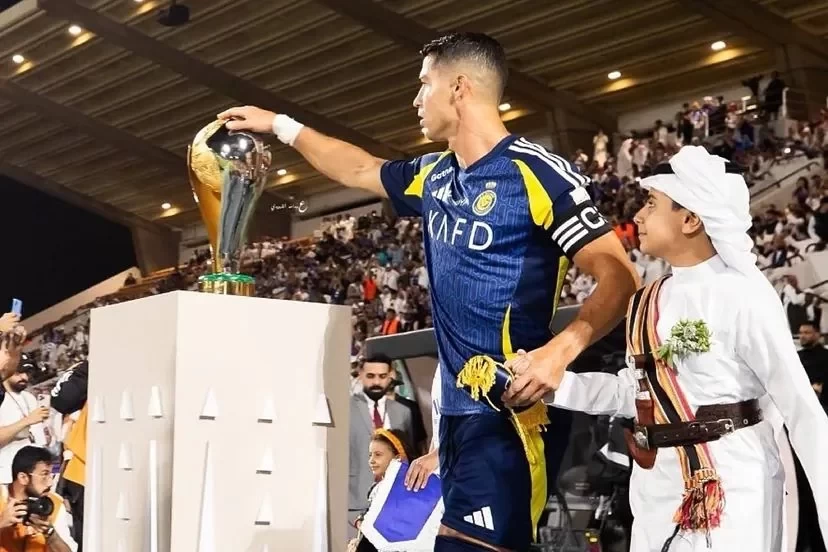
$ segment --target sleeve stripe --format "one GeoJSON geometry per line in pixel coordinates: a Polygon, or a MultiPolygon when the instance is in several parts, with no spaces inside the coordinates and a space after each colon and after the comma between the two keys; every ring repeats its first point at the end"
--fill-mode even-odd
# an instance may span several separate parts
{"type": "Polygon", "coordinates": [[[553,240],[557,241],[561,234],[574,224],[579,223],[578,218],[574,216],[561,224],[560,227],[555,230],[552,235],[553,240]]]}
{"type": "Polygon", "coordinates": [[[535,150],[514,144],[509,149],[513,151],[536,157],[545,163],[561,177],[574,187],[577,188],[583,185],[580,175],[562,167],[553,159],[535,150]]]}
{"type": "Polygon", "coordinates": [[[591,178],[580,173],[577,169],[573,170],[573,165],[563,158],[547,150],[541,146],[525,139],[522,136],[519,140],[521,146],[527,147],[536,151],[545,156],[558,165],[562,169],[579,180],[583,185],[587,185],[591,182],[591,178]]]}
{"type": "MultiPolygon", "coordinates": [[[[559,168],[559,173],[562,171],[568,175],[575,178],[581,185],[585,185],[589,184],[591,179],[581,174],[576,170],[572,170],[571,164],[559,156],[550,152],[541,146],[533,143],[522,137],[515,143],[516,146],[535,151],[542,158],[554,164],[559,168]]],[[[573,185],[577,186],[580,184],[576,183],[573,185]]]]}
{"type": "Polygon", "coordinates": [[[576,187],[580,186],[580,182],[572,177],[571,173],[561,170],[561,168],[553,163],[549,158],[542,156],[539,152],[521,147],[515,144],[514,144],[508,148],[516,152],[533,156],[541,160],[568,182],[572,185],[576,187]]]}
{"type": "Polygon", "coordinates": [[[568,241],[561,246],[564,252],[567,253],[571,247],[588,234],[587,228],[582,228],[581,231],[576,234],[568,241]]]}

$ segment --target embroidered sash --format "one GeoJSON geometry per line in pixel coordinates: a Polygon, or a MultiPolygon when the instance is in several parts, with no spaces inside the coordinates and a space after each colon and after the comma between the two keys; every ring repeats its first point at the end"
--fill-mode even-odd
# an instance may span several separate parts
{"type": "MultiPolygon", "coordinates": [[[[658,301],[661,287],[669,276],[665,276],[641,289],[631,299],[627,316],[627,348],[632,355],[643,355],[645,359],[644,382],[654,403],[654,419],[656,424],[691,422],[695,420],[695,415],[679,385],[674,367],[658,357],[655,353],[661,345],[656,330],[659,317],[658,301]]],[[[724,502],[724,494],[708,445],[704,444],[676,447],[685,485],[682,501],[673,518],[677,525],[676,531],[704,532],[710,543],[710,530],[720,525],[724,502]]]]}

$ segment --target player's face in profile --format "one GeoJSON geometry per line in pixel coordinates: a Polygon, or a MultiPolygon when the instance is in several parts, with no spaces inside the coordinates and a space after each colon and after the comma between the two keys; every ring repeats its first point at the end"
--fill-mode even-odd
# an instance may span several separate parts
{"type": "Polygon", "coordinates": [[[672,200],[662,192],[655,190],[651,190],[643,206],[634,217],[634,221],[638,226],[641,253],[663,258],[665,254],[681,242],[682,234],[682,225],[686,212],[682,209],[674,209],[672,200]]]}
{"type": "Polygon", "coordinates": [[[413,104],[417,111],[420,122],[421,130],[428,139],[434,141],[445,141],[453,134],[453,130],[456,126],[457,114],[453,99],[453,85],[452,72],[445,66],[435,65],[434,56],[430,55],[424,58],[420,75],[421,86],[413,104]]]}

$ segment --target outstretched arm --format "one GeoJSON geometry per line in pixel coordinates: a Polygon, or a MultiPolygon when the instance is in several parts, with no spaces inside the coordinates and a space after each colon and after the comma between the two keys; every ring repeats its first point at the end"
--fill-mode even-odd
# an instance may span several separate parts
{"type": "Polygon", "coordinates": [[[248,130],[260,133],[276,133],[279,138],[293,147],[317,170],[331,179],[349,187],[362,188],[382,197],[388,197],[382,184],[380,171],[385,160],[375,157],[362,149],[341,140],[324,135],[289,118],[257,107],[246,106],[232,108],[218,115],[218,119],[230,119],[226,125],[229,130],[248,130]]]}

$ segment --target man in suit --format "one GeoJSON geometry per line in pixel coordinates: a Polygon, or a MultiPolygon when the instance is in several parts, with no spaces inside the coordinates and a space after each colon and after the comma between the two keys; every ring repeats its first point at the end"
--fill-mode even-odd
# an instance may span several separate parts
{"type": "Polygon", "coordinates": [[[408,433],[409,443],[416,455],[424,454],[428,452],[427,435],[419,404],[415,401],[397,393],[397,387],[404,383],[397,372],[390,360],[382,358],[373,358],[372,362],[381,362],[389,364],[391,368],[390,376],[391,380],[386,396],[405,407],[410,411],[412,422],[412,432],[408,433]]]}
{"type": "Polygon", "coordinates": [[[362,392],[351,396],[350,415],[350,460],[349,483],[349,523],[368,507],[368,494],[374,482],[373,476],[368,463],[368,455],[369,447],[374,431],[379,428],[403,430],[410,438],[413,434],[413,422],[410,409],[386,396],[392,382],[392,370],[389,362],[363,362],[359,370],[359,377],[362,384],[362,392]]]}

